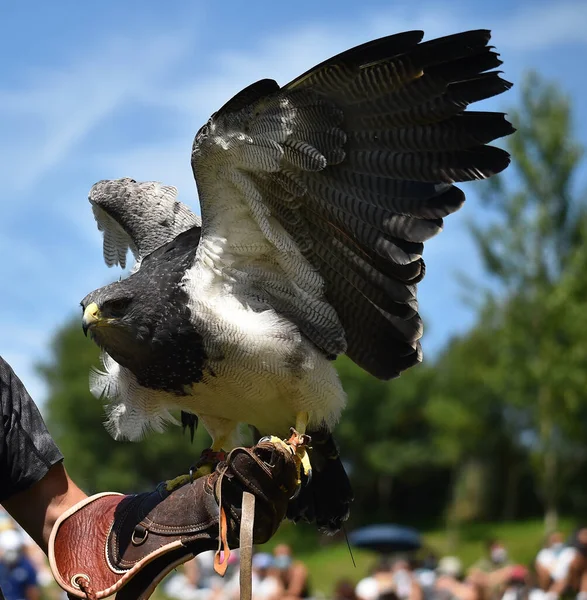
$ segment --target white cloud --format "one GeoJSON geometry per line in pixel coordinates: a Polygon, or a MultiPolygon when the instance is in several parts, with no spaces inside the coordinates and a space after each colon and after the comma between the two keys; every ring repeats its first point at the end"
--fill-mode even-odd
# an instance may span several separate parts
{"type": "Polygon", "coordinates": [[[85,56],[72,58],[46,71],[33,71],[26,74],[24,83],[18,89],[0,90],[0,110],[3,128],[9,134],[2,147],[3,166],[7,175],[4,182],[8,189],[17,192],[29,191],[47,171],[64,161],[82,140],[105,118],[119,107],[141,94],[143,88],[149,80],[155,77],[184,54],[189,43],[188,38],[165,34],[128,39],[113,38],[85,56]]]}
{"type": "Polygon", "coordinates": [[[576,44],[587,45],[586,29],[587,25],[587,2],[570,0],[565,2],[535,3],[527,6],[512,18],[502,20],[498,34],[500,44],[509,49],[525,51],[536,51],[554,47],[563,44],[576,44]]]}

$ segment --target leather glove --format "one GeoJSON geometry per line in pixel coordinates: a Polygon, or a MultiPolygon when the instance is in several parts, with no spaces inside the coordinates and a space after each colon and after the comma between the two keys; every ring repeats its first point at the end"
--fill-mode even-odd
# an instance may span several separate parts
{"type": "Polygon", "coordinates": [[[163,482],[152,492],[133,495],[110,493],[97,494],[82,501],[63,514],[54,526],[49,543],[50,564],[57,583],[72,597],[98,599],[117,593],[117,600],[144,600],[150,596],[159,582],[174,568],[201,552],[218,548],[216,559],[217,570],[223,574],[231,547],[240,546],[241,521],[248,521],[248,545],[264,543],[272,537],[285,515],[288,503],[297,488],[296,450],[290,446],[261,440],[254,448],[235,448],[211,475],[186,483],[169,492],[163,482]],[[243,501],[249,505],[250,517],[243,508],[243,501]],[[223,563],[218,559],[223,546],[223,563]]]}

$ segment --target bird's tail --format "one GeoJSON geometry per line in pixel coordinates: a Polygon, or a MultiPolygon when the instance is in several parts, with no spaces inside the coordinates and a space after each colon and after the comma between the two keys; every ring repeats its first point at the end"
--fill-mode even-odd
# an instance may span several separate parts
{"type": "Polygon", "coordinates": [[[315,522],[319,530],[329,534],[333,534],[340,530],[344,521],[348,518],[350,506],[353,499],[353,494],[350,482],[340,458],[337,446],[331,433],[323,429],[315,432],[308,432],[312,439],[309,452],[312,469],[311,479],[302,482],[302,487],[297,497],[290,501],[288,508],[287,517],[295,522],[302,520],[310,523],[315,522]]]}

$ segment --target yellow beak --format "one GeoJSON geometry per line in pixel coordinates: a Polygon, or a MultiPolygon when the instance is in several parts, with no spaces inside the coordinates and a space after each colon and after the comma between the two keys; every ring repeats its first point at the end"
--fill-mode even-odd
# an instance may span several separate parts
{"type": "Polygon", "coordinates": [[[96,303],[90,303],[86,308],[83,315],[82,322],[82,327],[85,335],[87,336],[88,329],[97,324],[100,320],[101,316],[100,311],[96,303]]]}

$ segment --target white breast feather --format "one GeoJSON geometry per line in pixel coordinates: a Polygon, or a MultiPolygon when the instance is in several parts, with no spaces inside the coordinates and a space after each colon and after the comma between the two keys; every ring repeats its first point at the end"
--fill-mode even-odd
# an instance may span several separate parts
{"type": "Polygon", "coordinates": [[[138,383],[133,373],[120,365],[105,352],[101,356],[104,370],[92,369],[90,373],[90,391],[96,398],[109,400],[106,406],[107,419],[105,426],[109,433],[117,440],[124,439],[136,441],[142,438],[150,429],[161,432],[167,423],[179,424],[168,410],[177,407],[176,397],[168,393],[149,389],[142,386],[138,383]]]}
{"type": "Polygon", "coordinates": [[[259,202],[255,221],[261,221],[263,231],[252,218],[250,207],[244,205],[239,195],[216,204],[218,218],[207,220],[194,265],[186,274],[182,282],[188,293],[193,324],[203,336],[209,370],[201,384],[194,384],[191,397],[184,399],[197,414],[228,418],[253,424],[264,433],[284,434],[295,422],[295,415],[302,410],[310,412],[311,424],[335,424],[344,405],[345,396],[333,366],[314,345],[304,338],[293,323],[276,312],[263,288],[270,282],[292,296],[298,294],[301,308],[311,315],[315,313],[317,302],[324,308],[322,315],[338,322],[337,316],[323,298],[323,280],[306,260],[281,226],[265,213],[259,202]]]}

